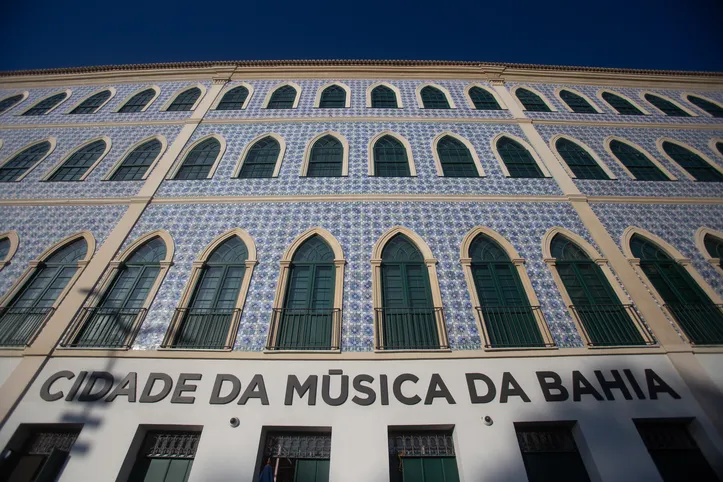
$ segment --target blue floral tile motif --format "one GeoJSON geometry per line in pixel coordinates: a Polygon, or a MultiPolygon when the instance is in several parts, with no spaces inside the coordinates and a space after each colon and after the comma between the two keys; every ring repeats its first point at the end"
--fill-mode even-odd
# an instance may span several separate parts
{"type": "Polygon", "coordinates": [[[564,203],[331,202],[307,203],[282,202],[278,203],[168,204],[151,204],[126,240],[126,244],[151,231],[165,227],[171,234],[176,246],[174,262],[157,295],[136,340],[134,349],[155,349],[161,343],[189,276],[192,263],[215,237],[235,227],[245,229],[255,241],[259,263],[254,272],[234,349],[244,351],[261,351],[265,344],[279,272],[279,261],[284,251],[299,234],[314,226],[325,227],[340,241],[347,263],[345,270],[342,341],[343,351],[369,351],[373,349],[373,319],[370,257],[373,247],[384,232],[397,225],[402,225],[418,233],[429,246],[438,261],[437,269],[451,347],[456,350],[480,349],[480,338],[473,315],[473,308],[459,260],[461,243],[466,233],[476,226],[488,226],[507,238],[526,260],[526,267],[556,343],[562,347],[580,347],[582,343],[542,256],[541,241],[546,231],[554,226],[564,227],[593,242],[573,208],[564,203]]]}

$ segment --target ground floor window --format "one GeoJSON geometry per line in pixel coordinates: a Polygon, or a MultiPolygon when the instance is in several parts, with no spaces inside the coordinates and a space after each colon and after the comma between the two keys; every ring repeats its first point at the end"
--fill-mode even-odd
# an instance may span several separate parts
{"type": "Polygon", "coordinates": [[[553,480],[561,482],[584,482],[590,480],[580,455],[572,433],[573,423],[561,422],[559,423],[516,423],[515,428],[526,471],[530,482],[540,482],[553,480]],[[564,470],[559,469],[564,466],[564,470]]]}
{"type": "Polygon", "coordinates": [[[74,425],[68,426],[61,425],[43,426],[21,425],[2,454],[0,461],[0,480],[12,482],[46,482],[55,481],[63,471],[71,450],[82,428],[74,425]]]}
{"type": "Polygon", "coordinates": [[[389,456],[390,482],[459,482],[459,477],[452,434],[452,430],[410,430],[397,429],[389,431],[389,456]]]}
{"type": "MultiPolygon", "coordinates": [[[[266,434],[263,453],[262,463],[258,473],[266,476],[268,480],[276,482],[329,482],[329,466],[331,447],[331,432],[297,432],[287,431],[283,432],[271,431],[266,434]],[[273,478],[269,478],[264,472],[273,474],[273,478]]],[[[258,480],[266,480],[262,478],[258,480]]]]}
{"type": "Polygon", "coordinates": [[[134,482],[184,482],[188,480],[200,437],[200,432],[174,431],[150,431],[146,435],[128,480],[134,482]]]}

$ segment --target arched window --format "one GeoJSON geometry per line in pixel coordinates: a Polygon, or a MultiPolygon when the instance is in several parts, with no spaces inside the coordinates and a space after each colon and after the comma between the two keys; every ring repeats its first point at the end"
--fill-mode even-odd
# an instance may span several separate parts
{"type": "Polygon", "coordinates": [[[51,148],[51,143],[47,141],[43,141],[33,145],[17,154],[11,159],[0,167],[0,182],[10,182],[18,180],[21,177],[47,155],[51,148]]]}
{"type": "Polygon", "coordinates": [[[321,108],[344,108],[346,104],[346,90],[338,85],[331,85],[323,90],[320,97],[319,106],[321,108]]]}
{"type": "Polygon", "coordinates": [[[107,145],[104,140],[97,140],[77,150],[59,167],[55,171],[47,180],[52,182],[67,181],[80,181],[89,168],[95,164],[103,153],[106,151],[107,145]]]}
{"type": "Polygon", "coordinates": [[[611,151],[615,156],[630,172],[637,180],[656,181],[666,181],[670,180],[647,156],[633,147],[617,140],[612,140],[609,145],[611,151]]]}
{"type": "Polygon", "coordinates": [[[267,136],[259,140],[251,146],[246,155],[240,172],[238,178],[272,178],[274,173],[280,153],[281,148],[278,141],[271,136],[267,136]]]}
{"type": "Polygon", "coordinates": [[[187,155],[176,175],[174,179],[185,180],[195,180],[206,179],[217,159],[221,148],[220,142],[214,138],[208,138],[195,146],[187,155]]]}
{"type": "Polygon", "coordinates": [[[110,180],[115,181],[125,181],[142,180],[148,170],[160,153],[162,146],[161,142],[156,139],[152,139],[135,148],[132,152],[127,155],[118,168],[113,174],[110,180]]]}
{"type": "Polygon", "coordinates": [[[244,86],[240,86],[233,88],[226,93],[218,104],[215,110],[242,110],[245,103],[249,93],[248,89],[244,86]]]}
{"type": "Polygon", "coordinates": [[[140,92],[136,94],[127,101],[118,111],[120,113],[130,113],[141,112],[146,106],[154,97],[156,95],[156,91],[152,88],[150,88],[140,92]]]}
{"type": "Polygon", "coordinates": [[[390,88],[381,84],[371,91],[371,108],[398,108],[398,103],[396,93],[390,88]]]}
{"type": "Polygon", "coordinates": [[[431,86],[426,86],[421,89],[420,94],[423,106],[426,109],[449,109],[450,105],[446,96],[441,90],[431,86]]]}
{"type": "Polygon", "coordinates": [[[192,88],[188,89],[178,95],[168,107],[166,110],[169,111],[190,111],[200,96],[202,91],[197,87],[192,88]]]}
{"type": "Polygon", "coordinates": [[[7,237],[3,237],[0,241],[0,263],[4,262],[6,259],[10,251],[11,245],[10,239],[7,237]]]}
{"type": "MultiPolygon", "coordinates": [[[[723,268],[723,240],[710,234],[706,234],[704,237],[704,246],[711,259],[717,259],[719,268],[723,268]]],[[[2,253],[0,253],[0,259],[2,259],[2,253]]]]}
{"type": "Polygon", "coordinates": [[[560,90],[560,97],[570,108],[573,112],[578,113],[598,113],[595,109],[586,99],[579,95],[567,90],[560,90]]]}
{"type": "Polygon", "coordinates": [[[310,152],[306,176],[310,177],[337,177],[342,176],[344,151],[342,144],[337,138],[331,135],[326,135],[315,142],[312,147],[310,152]]]}
{"type": "Polygon", "coordinates": [[[609,180],[609,178],[591,155],[587,151],[577,144],[564,138],[561,138],[556,141],[555,146],[557,151],[578,179],[600,179],[609,180]]]}
{"type": "Polygon", "coordinates": [[[550,108],[540,96],[529,90],[524,88],[517,88],[515,94],[527,111],[546,112],[551,112],[550,108]]]}
{"type": "Polygon", "coordinates": [[[37,116],[46,114],[54,108],[64,100],[65,100],[68,95],[65,91],[54,95],[43,100],[39,102],[29,109],[22,114],[24,116],[37,116]]]}
{"type": "Polygon", "coordinates": [[[397,139],[389,135],[385,135],[376,141],[373,147],[374,165],[374,175],[378,177],[410,177],[410,172],[409,163],[405,146],[397,139]]]}
{"type": "Polygon", "coordinates": [[[668,309],[693,344],[723,344],[723,312],[720,307],[716,306],[685,269],[660,248],[639,234],[634,234],[630,239],[630,250],[633,256],[640,260],[640,268],[662,299],[668,309]]]}
{"type": "Polygon", "coordinates": [[[502,136],[496,143],[497,150],[509,173],[509,176],[515,178],[543,178],[544,176],[537,163],[528,150],[519,143],[507,137],[502,136]]]}
{"type": "Polygon", "coordinates": [[[0,103],[0,115],[14,106],[18,103],[23,100],[23,94],[19,94],[3,99],[0,103]]]}
{"type": "Polygon", "coordinates": [[[719,153],[723,156],[723,142],[719,142],[721,141],[715,143],[715,146],[719,153]]]}
{"type": "Polygon", "coordinates": [[[83,310],[79,324],[79,331],[70,344],[79,347],[100,347],[117,348],[130,346],[146,313],[146,301],[161,271],[161,262],[166,259],[167,251],[166,245],[160,237],[154,237],[137,248],[120,263],[113,277],[96,305],[83,310]]]}
{"type": "Polygon", "coordinates": [[[609,92],[602,92],[602,98],[617,111],[620,115],[643,115],[645,114],[641,111],[629,101],[617,95],[613,94],[609,92]]]}
{"type": "Polygon", "coordinates": [[[526,294],[516,267],[500,245],[484,234],[478,234],[469,246],[469,256],[471,260],[471,272],[479,304],[476,308],[484,323],[487,346],[494,348],[527,347],[540,347],[545,346],[533,309],[526,294]]]}
{"type": "Polygon", "coordinates": [[[654,106],[660,110],[668,116],[681,117],[690,117],[690,114],[685,111],[670,101],[661,97],[650,94],[645,94],[644,98],[654,106]]]}
{"type": "Polygon", "coordinates": [[[30,343],[54,308],[58,298],[65,290],[69,283],[75,276],[80,266],[79,262],[85,258],[88,252],[88,245],[86,239],[81,237],[60,247],[45,258],[35,263],[26,280],[5,306],[0,307],[0,346],[24,346],[30,343]]]}
{"type": "Polygon", "coordinates": [[[493,94],[488,91],[477,86],[472,86],[468,92],[471,100],[474,105],[475,109],[482,110],[500,110],[501,108],[493,94]]]}
{"type": "Polygon", "coordinates": [[[597,346],[642,345],[645,341],[631,319],[632,307],[627,308],[622,304],[599,266],[576,243],[558,233],[551,241],[550,248],[556,269],[572,304],[571,309],[576,316],[590,344],[597,346]]]}
{"type": "Polygon", "coordinates": [[[17,249],[19,243],[19,239],[16,231],[8,231],[0,234],[0,271],[9,264],[17,249]]]}
{"type": "Polygon", "coordinates": [[[716,169],[697,154],[675,143],[664,141],[662,145],[664,152],[674,160],[678,164],[694,177],[696,181],[707,182],[723,182],[723,175],[716,169]]]}
{"type": "Polygon", "coordinates": [[[293,109],[297,95],[297,90],[292,86],[288,85],[284,85],[275,90],[271,96],[267,105],[267,109],[293,109]]]}
{"type": "Polygon", "coordinates": [[[690,102],[708,113],[713,117],[718,118],[723,118],[723,107],[717,104],[702,98],[691,95],[688,95],[687,98],[690,102]]]}
{"type": "Polygon", "coordinates": [[[445,177],[478,177],[479,175],[473,158],[468,148],[460,141],[448,135],[446,135],[439,140],[436,147],[445,177]]]}
{"type": "Polygon", "coordinates": [[[111,90],[105,90],[95,94],[88,98],[70,112],[70,114],[90,114],[94,113],[110,98],[111,94],[111,90]]]}

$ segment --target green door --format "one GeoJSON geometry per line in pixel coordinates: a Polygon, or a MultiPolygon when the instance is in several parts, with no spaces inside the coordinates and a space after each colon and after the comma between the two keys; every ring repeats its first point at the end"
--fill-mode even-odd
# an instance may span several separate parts
{"type": "Polygon", "coordinates": [[[402,459],[402,466],[403,482],[459,482],[459,478],[456,460],[454,457],[406,457],[402,459]]]}
{"type": "Polygon", "coordinates": [[[193,459],[152,458],[147,458],[138,462],[134,469],[129,481],[148,482],[187,482],[193,461],[193,459]]]}
{"type": "Polygon", "coordinates": [[[294,482],[328,482],[329,478],[329,467],[330,461],[327,459],[297,459],[294,475],[294,482]]]}

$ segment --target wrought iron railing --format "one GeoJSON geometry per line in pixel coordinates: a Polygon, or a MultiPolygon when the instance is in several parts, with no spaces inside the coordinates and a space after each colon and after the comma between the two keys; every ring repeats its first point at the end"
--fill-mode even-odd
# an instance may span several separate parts
{"type": "Polygon", "coordinates": [[[446,333],[440,334],[438,329],[446,330],[444,311],[442,307],[432,308],[375,308],[375,321],[377,337],[377,349],[390,350],[412,350],[445,349],[449,348],[446,342],[446,333]]]}
{"type": "Polygon", "coordinates": [[[710,303],[706,304],[689,304],[664,304],[665,307],[678,323],[689,339],[692,344],[699,345],[706,345],[723,344],[723,305],[718,305],[710,303]]]}
{"type": "Polygon", "coordinates": [[[241,313],[241,309],[195,308],[177,308],[171,323],[171,327],[167,333],[161,347],[166,348],[195,349],[232,349],[235,338],[230,332],[232,326],[237,326],[241,313]]]}
{"type": "Polygon", "coordinates": [[[335,327],[340,328],[342,313],[340,309],[331,308],[315,309],[282,308],[273,310],[271,327],[272,331],[269,338],[268,350],[326,350],[339,349],[335,334],[335,327]]]}
{"type": "Polygon", "coordinates": [[[520,305],[512,305],[496,306],[484,305],[476,309],[484,323],[484,347],[489,348],[519,348],[550,347],[555,345],[551,334],[540,306],[520,305]]]}
{"type": "Polygon", "coordinates": [[[11,347],[24,347],[30,345],[42,327],[45,322],[53,312],[55,308],[28,308],[0,307],[0,346],[11,347]]]}
{"type": "Polygon", "coordinates": [[[86,307],[81,310],[61,343],[65,347],[108,348],[129,348],[134,340],[137,333],[147,312],[144,308],[86,307]]]}
{"type": "Polygon", "coordinates": [[[655,340],[643,322],[633,305],[613,304],[578,304],[569,306],[582,329],[588,345],[593,346],[624,346],[647,345],[655,344],[655,340]]]}

